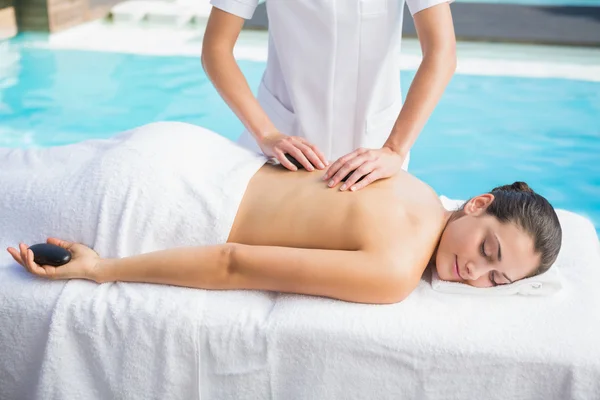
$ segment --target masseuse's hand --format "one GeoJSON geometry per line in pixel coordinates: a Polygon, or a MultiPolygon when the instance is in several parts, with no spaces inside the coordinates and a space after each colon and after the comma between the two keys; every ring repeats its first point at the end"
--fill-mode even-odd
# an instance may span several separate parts
{"type": "Polygon", "coordinates": [[[277,132],[266,136],[257,143],[264,154],[268,157],[277,159],[284,167],[295,172],[298,168],[285,157],[286,153],[293,157],[308,171],[313,171],[315,168],[323,170],[328,163],[324,154],[314,145],[303,138],[294,136],[290,136],[277,132]]]}
{"type": "Polygon", "coordinates": [[[340,190],[344,191],[346,190],[357,191],[378,180],[393,176],[401,170],[404,161],[404,157],[387,147],[379,149],[368,149],[360,148],[340,158],[329,167],[322,180],[328,180],[328,186],[333,188],[337,186],[350,172],[354,171],[346,181],[341,185],[340,190]],[[365,177],[359,183],[358,180],[362,177],[365,177]]]}
{"type": "Polygon", "coordinates": [[[24,243],[20,243],[18,250],[9,246],[7,250],[15,260],[31,273],[37,276],[49,279],[87,279],[94,280],[94,274],[100,259],[99,255],[93,250],[84,245],[70,242],[54,238],[49,238],[47,242],[61,247],[67,250],[71,253],[71,260],[67,263],[58,267],[46,265],[39,265],[34,262],[34,256],[32,251],[24,243]]]}

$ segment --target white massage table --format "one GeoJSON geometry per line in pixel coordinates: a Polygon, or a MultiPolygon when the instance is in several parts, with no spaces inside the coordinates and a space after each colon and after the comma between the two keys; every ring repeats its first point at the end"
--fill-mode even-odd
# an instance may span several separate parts
{"type": "Polygon", "coordinates": [[[49,282],[31,277],[5,256],[0,257],[0,400],[43,399],[285,399],[546,399],[600,399],[600,244],[591,222],[577,215],[560,212],[565,238],[558,264],[565,284],[561,292],[550,297],[474,297],[433,292],[427,273],[416,291],[402,303],[384,306],[362,305],[311,297],[259,292],[217,292],[141,284],[95,284],[83,281],[49,282]]]}

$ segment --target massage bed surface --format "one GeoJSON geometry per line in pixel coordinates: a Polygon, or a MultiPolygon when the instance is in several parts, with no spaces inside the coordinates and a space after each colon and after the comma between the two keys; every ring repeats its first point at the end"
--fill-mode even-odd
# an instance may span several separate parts
{"type": "Polygon", "coordinates": [[[0,259],[0,399],[9,399],[309,399],[585,399],[600,399],[600,247],[593,225],[581,216],[560,210],[565,241],[557,264],[563,284],[562,290],[551,296],[477,296],[444,294],[432,290],[428,271],[416,291],[400,304],[378,306],[357,304],[305,296],[245,291],[208,291],[146,284],[43,281],[28,274],[4,254],[0,259]]]}

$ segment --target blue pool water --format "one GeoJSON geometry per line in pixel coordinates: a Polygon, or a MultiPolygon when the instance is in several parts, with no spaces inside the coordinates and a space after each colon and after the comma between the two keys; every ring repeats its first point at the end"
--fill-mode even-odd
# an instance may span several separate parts
{"type": "MultiPolygon", "coordinates": [[[[413,150],[410,171],[430,184],[440,193],[453,198],[464,198],[516,180],[525,180],[555,205],[589,216],[600,232],[600,83],[559,79],[542,79],[456,75],[413,150]]],[[[176,120],[203,125],[233,139],[241,132],[242,126],[220,98],[204,74],[198,58],[180,57],[159,57],[76,51],[61,51],[18,47],[12,53],[16,62],[0,62],[0,146],[17,147],[62,145],[87,139],[108,137],[120,131],[153,121],[176,120]]],[[[260,62],[241,62],[241,67],[253,88],[257,87],[265,64],[260,62]]],[[[405,93],[415,72],[402,72],[405,93]]]]}

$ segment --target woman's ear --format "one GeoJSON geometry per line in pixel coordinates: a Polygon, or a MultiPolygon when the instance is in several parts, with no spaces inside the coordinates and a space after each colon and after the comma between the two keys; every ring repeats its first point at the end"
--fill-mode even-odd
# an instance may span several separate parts
{"type": "Polygon", "coordinates": [[[465,204],[464,209],[465,214],[474,216],[478,216],[485,212],[488,206],[492,203],[494,199],[494,195],[490,193],[486,193],[472,198],[465,204]]]}

